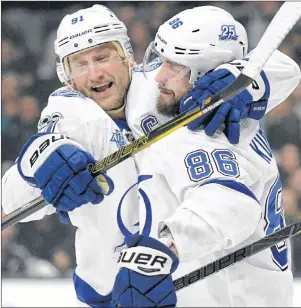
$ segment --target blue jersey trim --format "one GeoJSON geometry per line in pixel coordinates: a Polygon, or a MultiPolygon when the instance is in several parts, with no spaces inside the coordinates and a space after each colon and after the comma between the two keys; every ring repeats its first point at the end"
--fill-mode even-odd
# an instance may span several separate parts
{"type": "MultiPolygon", "coordinates": [[[[117,214],[117,220],[118,226],[121,232],[124,236],[128,236],[133,235],[126,227],[123,222],[122,220],[121,213],[121,209],[123,202],[123,201],[125,197],[132,188],[138,184],[139,183],[135,183],[124,193],[118,205],[117,214]]],[[[115,248],[115,249],[124,244],[124,243],[120,245],[116,247],[115,248]]]]}
{"type": "MultiPolygon", "coordinates": [[[[146,72],[150,72],[160,67],[162,64],[163,63],[159,56],[146,65],[146,72]]],[[[144,72],[143,63],[141,63],[139,64],[134,66],[133,69],[134,72],[144,72]]]]}
{"type": "Polygon", "coordinates": [[[104,296],[95,291],[89,284],[82,279],[74,272],[73,275],[73,281],[77,297],[80,301],[92,307],[104,307],[108,308],[113,307],[112,303],[111,302],[112,297],[112,293],[109,294],[104,296]]]}
{"type": "Polygon", "coordinates": [[[265,86],[265,92],[263,96],[260,100],[268,100],[270,96],[270,84],[266,75],[264,71],[260,71],[262,72],[260,74],[264,82],[265,86]]]}
{"type": "Polygon", "coordinates": [[[115,124],[116,124],[121,132],[124,130],[128,131],[130,130],[128,125],[126,121],[119,119],[114,119],[115,124]]]}
{"type": "Polygon", "coordinates": [[[214,179],[212,180],[207,181],[199,186],[200,187],[208,184],[212,184],[212,183],[221,185],[244,194],[250,197],[256,201],[258,204],[259,202],[253,192],[245,185],[241,183],[235,181],[229,180],[220,180],[214,179]]]}
{"type": "MultiPolygon", "coordinates": [[[[152,208],[150,200],[148,196],[145,191],[141,188],[138,188],[138,191],[140,195],[143,199],[145,207],[146,214],[144,227],[143,228],[141,232],[141,234],[146,235],[144,236],[149,236],[151,232],[152,222],[152,208]]],[[[151,179],[154,176],[150,175],[139,175],[138,178],[138,187],[141,182],[151,179]]]]}
{"type": "Polygon", "coordinates": [[[67,87],[65,88],[60,88],[53,92],[50,96],[55,96],[72,97],[80,97],[85,99],[85,96],[79,92],[67,87]]]}

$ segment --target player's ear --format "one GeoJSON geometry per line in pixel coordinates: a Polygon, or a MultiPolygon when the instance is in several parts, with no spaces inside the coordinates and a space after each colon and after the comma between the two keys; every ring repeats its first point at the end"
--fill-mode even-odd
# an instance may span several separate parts
{"type": "Polygon", "coordinates": [[[128,58],[128,63],[130,70],[134,65],[135,67],[136,63],[133,58],[128,58]]]}

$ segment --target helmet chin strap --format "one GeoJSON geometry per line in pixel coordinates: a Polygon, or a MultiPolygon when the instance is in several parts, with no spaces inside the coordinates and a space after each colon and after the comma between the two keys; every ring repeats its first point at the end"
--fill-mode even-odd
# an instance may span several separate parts
{"type": "MultiPolygon", "coordinates": [[[[108,110],[106,112],[108,115],[113,116],[125,110],[126,100],[126,98],[124,98],[122,106],[116,109],[108,110]]],[[[119,42],[114,41],[110,42],[113,44],[116,49],[118,53],[121,58],[125,58],[124,50],[122,48],[119,42]]],[[[133,60],[129,59],[128,64],[130,83],[132,79],[132,68],[134,65],[135,64],[133,60]]]]}
{"type": "MultiPolygon", "coordinates": [[[[119,42],[113,41],[111,42],[116,49],[118,53],[121,58],[126,58],[126,56],[123,49],[120,44],[119,42]]],[[[132,78],[132,67],[133,67],[135,63],[133,59],[128,58],[129,64],[128,62],[129,66],[128,64],[129,73],[130,81],[132,78]]]]}

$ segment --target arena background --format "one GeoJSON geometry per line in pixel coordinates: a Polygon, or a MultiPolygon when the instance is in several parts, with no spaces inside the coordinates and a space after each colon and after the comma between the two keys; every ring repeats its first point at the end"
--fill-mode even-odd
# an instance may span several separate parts
{"type": "MultiPolygon", "coordinates": [[[[182,10],[202,5],[215,5],[226,9],[246,27],[249,37],[249,49],[254,48],[282,2],[125,2],[2,2],[2,19],[1,23],[2,33],[1,47],[2,53],[1,61],[2,67],[2,109],[1,122],[2,140],[1,155],[2,175],[13,163],[26,140],[35,133],[40,112],[46,106],[48,95],[60,85],[55,70],[55,58],[53,46],[58,25],[65,14],[99,3],[106,5],[113,10],[128,28],[137,62],[141,62],[145,49],[154,36],[159,25],[182,10]]],[[[55,214],[40,221],[17,225],[2,232],[2,306],[28,306],[32,307],[74,306],[75,302],[71,276],[75,266],[74,249],[74,227],[61,224],[55,214]]],[[[266,116],[262,123],[280,168],[283,190],[284,209],[288,224],[301,218],[301,88],[300,84],[290,97],[266,116]]],[[[290,56],[301,65],[301,26],[300,21],[279,49],[290,56]]],[[[292,239],[293,257],[293,268],[297,289],[294,305],[301,306],[301,282],[297,282],[301,277],[301,235],[292,239]]]]}

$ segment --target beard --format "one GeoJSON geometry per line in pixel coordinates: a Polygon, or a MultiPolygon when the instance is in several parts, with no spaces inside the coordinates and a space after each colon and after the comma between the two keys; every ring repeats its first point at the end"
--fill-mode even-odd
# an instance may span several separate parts
{"type": "Polygon", "coordinates": [[[175,93],[172,93],[174,94],[168,96],[168,98],[160,96],[158,97],[156,107],[157,107],[157,111],[161,114],[168,117],[174,117],[180,114],[180,104],[181,100],[177,100],[175,96],[175,93]]]}

